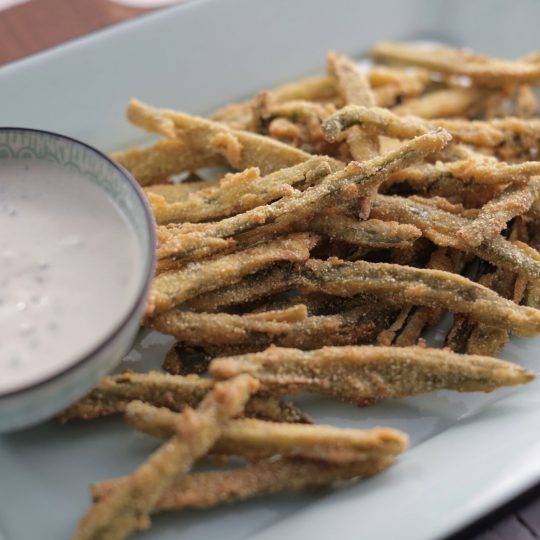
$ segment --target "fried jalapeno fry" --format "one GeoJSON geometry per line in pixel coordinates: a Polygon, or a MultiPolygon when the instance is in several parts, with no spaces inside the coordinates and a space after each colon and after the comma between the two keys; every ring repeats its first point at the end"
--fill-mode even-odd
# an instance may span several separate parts
{"type": "MultiPolygon", "coordinates": [[[[392,458],[365,460],[343,465],[338,465],[317,461],[294,458],[282,458],[256,461],[241,468],[229,471],[215,471],[196,473],[183,477],[172,484],[163,494],[156,504],[155,511],[177,511],[189,508],[208,508],[221,504],[231,503],[284,491],[297,491],[332,485],[338,482],[372,476],[383,471],[393,462],[392,458]]],[[[115,490],[120,482],[112,480],[95,484],[92,489],[93,497],[97,500],[104,498],[111,492],[115,490]]]]}
{"type": "Polygon", "coordinates": [[[336,260],[328,261],[309,260],[301,274],[301,288],[309,292],[318,291],[345,297],[365,293],[377,295],[392,302],[403,302],[409,304],[436,307],[442,307],[454,312],[471,314],[477,319],[491,325],[507,329],[518,335],[532,336],[540,334],[540,311],[524,306],[519,306],[511,301],[501,297],[489,289],[471,281],[463,276],[449,272],[404,266],[396,264],[382,263],[371,263],[364,261],[348,262],[336,260]]]}
{"type": "Polygon", "coordinates": [[[487,357],[471,355],[465,356],[437,349],[418,347],[392,347],[366,346],[326,347],[311,352],[272,346],[263,352],[215,359],[210,365],[209,371],[215,377],[225,379],[241,373],[248,373],[259,380],[263,389],[277,393],[290,394],[307,391],[319,393],[361,405],[382,399],[403,397],[443,389],[465,392],[479,391],[488,392],[503,386],[512,386],[526,383],[534,379],[534,374],[517,365],[487,357]]]}
{"type": "Polygon", "coordinates": [[[375,45],[370,54],[376,59],[385,61],[417,66],[449,75],[464,75],[469,77],[476,83],[489,85],[504,86],[511,82],[520,82],[537,81],[540,77],[540,64],[523,60],[511,61],[492,58],[448,47],[424,47],[412,44],[393,42],[382,42],[375,45]]]}
{"type": "Polygon", "coordinates": [[[243,276],[251,274],[278,261],[305,261],[309,256],[309,251],[318,240],[314,235],[299,233],[250,248],[240,252],[201,262],[189,263],[183,268],[162,273],[155,277],[152,284],[147,311],[148,315],[169,309],[176,305],[205,292],[240,281],[243,276]]]}
{"type": "Polygon", "coordinates": [[[322,127],[328,141],[333,142],[337,140],[340,133],[349,128],[357,125],[374,130],[378,133],[394,138],[406,139],[439,128],[445,129],[452,137],[453,141],[488,148],[493,148],[507,144],[518,148],[520,152],[524,150],[537,147],[540,136],[540,119],[505,118],[488,121],[472,121],[455,119],[439,119],[425,120],[412,116],[398,116],[386,109],[374,107],[370,108],[354,105],[350,105],[341,109],[322,123],[322,127]]]}
{"type": "MultiPolygon", "coordinates": [[[[407,445],[407,437],[400,432],[389,428],[375,428],[364,430],[339,428],[324,425],[288,424],[250,419],[231,420],[223,429],[220,437],[210,451],[213,454],[244,457],[252,460],[272,457],[278,455],[284,457],[297,457],[320,460],[331,463],[349,463],[364,460],[392,457],[403,450],[407,445]]],[[[134,401],[127,405],[125,419],[132,427],[152,436],[167,439],[173,435],[181,413],[177,413],[165,408],[157,408],[139,401],[134,401]]]]}
{"type": "MultiPolygon", "coordinates": [[[[196,407],[213,388],[213,381],[195,376],[174,376],[158,372],[137,373],[128,372],[123,374],[106,376],[100,382],[97,387],[86,396],[61,413],[59,419],[62,423],[77,419],[91,420],[100,417],[124,413],[127,406],[132,400],[140,400],[158,407],[166,407],[174,411],[181,411],[186,407],[196,407]]],[[[251,417],[278,422],[311,422],[304,414],[291,404],[274,397],[258,393],[250,398],[245,407],[245,414],[251,417]]]]}
{"type": "Polygon", "coordinates": [[[134,530],[148,528],[150,524],[149,516],[165,490],[173,484],[174,480],[186,473],[194,461],[206,454],[219,437],[227,420],[241,413],[250,395],[256,391],[258,386],[257,382],[249,376],[241,376],[218,385],[205,397],[196,410],[188,409],[181,413],[176,422],[172,436],[141,465],[136,471],[126,478],[105,498],[95,503],[89,512],[82,518],[78,529],[71,538],[75,540],[121,540],[134,530]]]}
{"type": "Polygon", "coordinates": [[[172,335],[183,344],[200,346],[205,348],[212,347],[215,356],[217,347],[242,345],[247,350],[260,350],[273,343],[281,346],[305,349],[312,349],[327,345],[343,345],[370,342],[385,323],[393,310],[383,305],[375,308],[361,305],[330,315],[311,316],[299,321],[283,321],[261,318],[265,313],[238,315],[225,314],[195,313],[176,310],[172,310],[158,315],[148,322],[151,327],[163,333],[172,335]]]}

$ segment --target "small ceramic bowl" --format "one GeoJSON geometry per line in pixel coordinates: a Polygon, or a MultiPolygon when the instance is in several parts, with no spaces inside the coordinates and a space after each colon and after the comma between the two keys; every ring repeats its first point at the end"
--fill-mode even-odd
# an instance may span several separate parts
{"type": "Polygon", "coordinates": [[[112,205],[116,206],[125,219],[138,249],[139,262],[130,270],[135,274],[135,285],[129,293],[129,301],[122,310],[121,322],[108,330],[107,336],[94,344],[93,350],[82,357],[75,357],[65,368],[46,378],[14,390],[0,393],[0,432],[6,432],[30,426],[53,416],[89,391],[101,377],[117,365],[131,346],[139,327],[154,269],[155,247],[155,232],[152,214],[142,190],[127,171],[99,151],[81,142],[65,136],[44,131],[19,128],[0,128],[0,160],[6,159],[25,160],[44,160],[58,164],[85,181],[92,182],[105,192],[112,205]]]}

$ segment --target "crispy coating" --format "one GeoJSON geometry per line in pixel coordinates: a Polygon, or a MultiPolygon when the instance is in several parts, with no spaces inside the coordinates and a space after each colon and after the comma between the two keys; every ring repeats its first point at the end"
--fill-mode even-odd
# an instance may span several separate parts
{"type": "MultiPolygon", "coordinates": [[[[408,438],[399,431],[389,428],[374,428],[365,430],[339,428],[327,425],[287,424],[251,419],[231,420],[223,429],[221,436],[210,451],[214,454],[242,456],[251,460],[275,456],[292,457],[320,460],[331,463],[346,463],[394,456],[403,451],[408,445],[408,438]]],[[[136,429],[152,436],[166,439],[173,435],[180,415],[166,408],[157,408],[139,401],[133,401],[127,406],[125,419],[128,423],[136,429]]]]}
{"type": "Polygon", "coordinates": [[[156,276],[152,283],[147,313],[149,315],[170,309],[177,305],[205,292],[238,282],[243,276],[251,274],[278,261],[305,261],[309,256],[309,251],[317,241],[317,236],[301,233],[288,236],[235,253],[214,259],[199,262],[189,263],[181,269],[164,272],[156,276]]]}
{"type": "Polygon", "coordinates": [[[172,139],[159,141],[150,146],[143,148],[132,148],[125,151],[115,152],[110,156],[130,172],[140,185],[145,186],[166,181],[171,176],[186,171],[194,171],[202,167],[208,167],[222,165],[226,163],[225,157],[209,148],[194,148],[185,141],[172,139]]]}
{"type": "Polygon", "coordinates": [[[357,125],[374,130],[378,133],[389,137],[401,139],[406,139],[430,132],[436,129],[427,122],[419,118],[411,117],[401,117],[386,109],[375,107],[368,107],[356,105],[348,105],[339,110],[329,118],[323,122],[322,126],[325,136],[329,142],[333,142],[337,140],[340,133],[349,128],[357,125]]]}
{"type": "Polygon", "coordinates": [[[400,248],[408,246],[423,234],[417,227],[396,222],[389,222],[373,219],[361,221],[339,213],[325,212],[317,215],[310,224],[311,230],[326,237],[356,245],[378,248],[400,248]]]}
{"type": "Polygon", "coordinates": [[[99,540],[119,540],[125,538],[132,531],[149,527],[149,516],[165,490],[179,477],[186,473],[194,461],[206,454],[220,436],[223,427],[229,419],[241,413],[250,395],[256,391],[258,386],[257,382],[250,376],[242,376],[220,384],[216,384],[213,390],[205,397],[196,410],[187,409],[179,415],[175,424],[172,436],[135,471],[127,477],[105,498],[95,503],[88,513],[81,519],[79,527],[72,537],[72,540],[94,539],[99,540]]]}
{"type": "Polygon", "coordinates": [[[127,114],[130,121],[136,125],[149,131],[163,135],[173,140],[183,141],[194,152],[211,152],[215,155],[223,156],[228,164],[238,170],[256,166],[265,175],[280,169],[300,163],[310,158],[310,154],[266,137],[239,130],[232,130],[222,124],[187,114],[166,109],[157,109],[146,105],[136,100],[132,100],[129,104],[127,114]]]}
{"type": "Polygon", "coordinates": [[[289,290],[297,283],[297,273],[290,264],[278,264],[246,277],[240,282],[233,285],[220,288],[200,295],[188,301],[188,306],[192,309],[199,312],[215,312],[228,307],[244,304],[270,296],[277,293],[289,290]]]}
{"type": "MultiPolygon", "coordinates": [[[[343,55],[331,51],[327,57],[327,68],[330,75],[335,81],[336,86],[344,104],[351,104],[372,107],[376,106],[376,100],[371,88],[367,75],[360,70],[355,62],[343,55]]],[[[357,127],[353,127],[346,136],[352,158],[361,161],[372,158],[380,152],[378,136],[368,131],[364,131],[357,127]]]]}
{"type": "Polygon", "coordinates": [[[393,172],[443,148],[449,140],[448,134],[443,129],[417,137],[401,145],[395,150],[362,163],[351,162],[346,167],[327,176],[315,186],[302,192],[296,192],[286,199],[281,199],[268,205],[259,207],[217,222],[202,224],[171,225],[172,232],[180,234],[195,232],[201,232],[214,238],[225,238],[258,229],[255,233],[264,235],[277,234],[281,231],[287,231],[301,223],[305,226],[314,215],[331,204],[335,197],[348,198],[350,189],[357,196],[370,193],[393,172]]]}
{"type": "Polygon", "coordinates": [[[540,176],[531,178],[529,183],[525,185],[511,186],[504,190],[501,194],[484,205],[481,209],[477,217],[472,220],[472,222],[458,230],[457,235],[467,244],[471,246],[477,246],[498,236],[502,230],[506,228],[506,224],[512,219],[527,212],[538,198],[540,194],[540,176]]]}
{"type": "Polygon", "coordinates": [[[505,185],[509,183],[522,184],[528,183],[533,175],[540,175],[540,162],[530,161],[514,164],[510,164],[490,158],[485,157],[481,160],[477,159],[469,159],[443,163],[439,162],[432,164],[424,164],[414,167],[409,167],[394,173],[385,185],[406,181],[416,188],[423,188],[443,179],[453,179],[459,181],[453,185],[469,182],[486,185],[505,185]]]}
{"type": "Polygon", "coordinates": [[[204,181],[201,179],[197,180],[187,180],[177,183],[153,184],[143,189],[150,202],[152,198],[157,201],[161,199],[167,203],[171,203],[183,201],[192,193],[216,184],[216,181],[204,181]]]}
{"type": "MultiPolygon", "coordinates": [[[[316,461],[293,458],[262,460],[249,464],[242,468],[228,471],[214,471],[191,474],[176,481],[164,493],[156,506],[155,511],[173,510],[177,511],[186,508],[208,508],[219,504],[230,503],[283,491],[297,491],[316,488],[356,478],[369,477],[386,469],[393,462],[392,458],[360,461],[344,465],[337,465],[316,461]]],[[[100,500],[118,487],[118,479],[94,484],[92,491],[94,498],[100,500]]]]}
{"type": "Polygon", "coordinates": [[[540,134],[540,119],[525,119],[510,117],[488,121],[473,121],[457,119],[433,119],[429,121],[412,116],[398,116],[386,109],[375,107],[369,108],[353,105],[348,105],[340,110],[323,122],[322,127],[328,142],[336,141],[341,132],[353,126],[358,125],[371,128],[381,134],[395,138],[405,139],[425,133],[437,128],[442,128],[452,135],[453,141],[483,147],[493,148],[506,145],[508,150],[523,150],[537,147],[540,134]]]}
{"type": "Polygon", "coordinates": [[[477,391],[489,392],[501,386],[512,386],[526,383],[534,379],[534,374],[517,365],[487,357],[470,355],[465,356],[442,350],[419,347],[391,347],[369,346],[326,347],[313,351],[303,351],[272,346],[263,352],[215,359],[210,365],[209,371],[213,376],[221,379],[232,377],[240,373],[249,373],[260,381],[261,387],[271,392],[289,394],[301,392],[315,392],[358,404],[362,404],[388,398],[399,398],[436,390],[477,391]]]}
{"type": "Polygon", "coordinates": [[[156,253],[157,259],[157,266],[159,271],[175,269],[184,265],[187,261],[200,259],[218,254],[223,254],[234,251],[238,245],[234,239],[230,238],[225,239],[209,236],[199,232],[195,232],[183,234],[178,234],[166,228],[157,228],[157,235],[159,243],[156,253]]]}
{"type": "Polygon", "coordinates": [[[408,43],[394,42],[380,42],[373,47],[370,54],[377,60],[417,66],[450,75],[464,75],[469,77],[477,84],[504,86],[511,82],[526,82],[540,79],[540,64],[522,60],[511,61],[498,59],[471,53],[463,50],[440,46],[432,47],[424,47],[408,43]]]}
{"type": "Polygon", "coordinates": [[[427,119],[470,116],[481,110],[484,100],[491,94],[485,90],[472,87],[455,87],[434,91],[421,96],[409,99],[400,105],[393,107],[392,112],[401,116],[415,116],[427,119]]]}
{"type": "Polygon", "coordinates": [[[282,169],[261,178],[259,168],[246,169],[240,173],[227,175],[220,182],[219,186],[214,186],[191,192],[184,200],[170,203],[164,200],[151,200],[153,210],[157,224],[162,224],[174,222],[196,222],[220,219],[266,204],[282,197],[290,195],[291,191],[291,186],[295,187],[301,184],[309,185],[330,173],[334,164],[327,158],[322,156],[312,158],[301,164],[282,169]]]}
{"type": "Polygon", "coordinates": [[[469,224],[471,221],[460,215],[451,213],[437,208],[430,203],[430,199],[426,199],[416,196],[407,198],[378,195],[373,203],[372,214],[374,218],[394,220],[415,225],[422,230],[424,236],[440,247],[453,247],[457,249],[466,250],[498,267],[506,268],[535,281],[540,279],[540,261],[533,257],[525,250],[519,246],[508,241],[499,235],[475,247],[465,244],[457,235],[458,231],[469,224]]]}
{"type": "MultiPolygon", "coordinates": [[[[174,411],[181,411],[186,407],[196,407],[213,387],[214,381],[191,375],[185,377],[152,371],[145,373],[130,372],[104,377],[95,389],[86,396],[66,409],[58,418],[63,423],[77,419],[91,420],[100,417],[124,413],[128,403],[134,400],[142,400],[157,407],[166,407],[174,411]]],[[[246,406],[245,414],[251,417],[278,422],[310,422],[307,416],[291,404],[268,395],[260,393],[251,397],[246,406]]]]}
{"type": "Polygon", "coordinates": [[[363,105],[367,107],[375,106],[375,99],[367,75],[360,70],[354,61],[342,54],[332,51],[327,56],[327,70],[344,102],[348,104],[354,104],[363,105]]]}
{"type": "Polygon", "coordinates": [[[384,263],[372,263],[364,261],[348,262],[336,260],[323,261],[310,259],[301,273],[301,288],[309,292],[321,291],[325,293],[346,297],[363,293],[374,294],[390,302],[446,308],[453,312],[470,314],[479,320],[491,325],[507,329],[518,335],[532,336],[540,334],[540,311],[519,305],[501,297],[489,289],[471,281],[465,277],[449,272],[384,263]]]}
{"type": "Polygon", "coordinates": [[[367,305],[361,305],[349,308],[335,314],[310,316],[302,320],[292,322],[263,319],[265,312],[241,315],[196,313],[173,310],[159,315],[151,320],[152,327],[163,333],[172,335],[183,344],[202,346],[211,356],[224,355],[220,347],[237,346],[241,345],[244,352],[261,350],[271,344],[304,349],[314,349],[326,345],[339,345],[363,343],[369,343],[388,322],[396,309],[383,304],[374,308],[367,305]]]}
{"type": "MultiPolygon", "coordinates": [[[[540,311],[518,305],[501,297],[489,289],[451,272],[385,263],[373,263],[365,261],[348,262],[337,260],[309,260],[304,267],[297,269],[297,275],[283,277],[284,281],[278,281],[282,290],[297,288],[310,293],[322,293],[346,297],[361,294],[371,294],[390,302],[437,308],[444,308],[457,313],[469,313],[478,320],[497,327],[509,330],[518,335],[534,336],[540,333],[540,311]]],[[[228,291],[226,302],[233,302],[237,299],[248,300],[247,296],[241,288],[228,291]]],[[[195,300],[197,308],[214,307],[219,300],[214,296],[195,300]]]]}

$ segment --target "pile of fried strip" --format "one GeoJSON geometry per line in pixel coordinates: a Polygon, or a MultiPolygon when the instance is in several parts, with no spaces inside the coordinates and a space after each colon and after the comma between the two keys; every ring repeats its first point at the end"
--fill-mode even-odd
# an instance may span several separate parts
{"type": "Polygon", "coordinates": [[[63,421],[121,414],[133,428],[166,441],[130,476],[99,482],[92,487],[93,504],[72,539],[124,539],[131,531],[149,526],[152,513],[212,506],[285,490],[301,490],[366,477],[385,470],[408,445],[408,436],[392,428],[348,429],[313,424],[301,410],[281,396],[307,392],[321,394],[359,406],[443,389],[464,392],[487,392],[532,381],[534,374],[517,365],[494,358],[511,335],[540,335],[540,161],[536,161],[540,140],[540,121],[534,87],[540,84],[540,58],[537,53],[511,62],[442,47],[428,49],[410,44],[380,43],[372,49],[373,64],[365,70],[340,53],[328,54],[326,75],[261,92],[248,102],[229,104],[206,119],[133,101],[127,107],[130,122],[163,138],[148,147],[131,149],[113,155],[141,183],[154,212],[158,234],[157,267],[143,325],[176,338],[159,371],[113,375],[62,414],[63,421]],[[428,347],[424,335],[449,311],[454,319],[442,348],[428,347]],[[242,460],[237,468],[188,473],[195,462],[217,458],[242,460]],[[201,181],[201,169],[227,167],[219,179],[201,181]]]}

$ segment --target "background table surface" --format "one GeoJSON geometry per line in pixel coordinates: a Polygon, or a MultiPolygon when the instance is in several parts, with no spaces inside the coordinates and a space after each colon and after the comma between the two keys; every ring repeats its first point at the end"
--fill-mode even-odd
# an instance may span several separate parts
{"type": "MultiPolygon", "coordinates": [[[[106,0],[32,0],[17,4],[0,11],[0,65],[45,49],[112,24],[144,14],[156,8],[129,7],[106,0]]],[[[531,540],[540,539],[540,485],[529,491],[448,540],[468,539],[477,540],[531,540]]],[[[423,511],[430,512],[427,506],[423,511]]]]}

